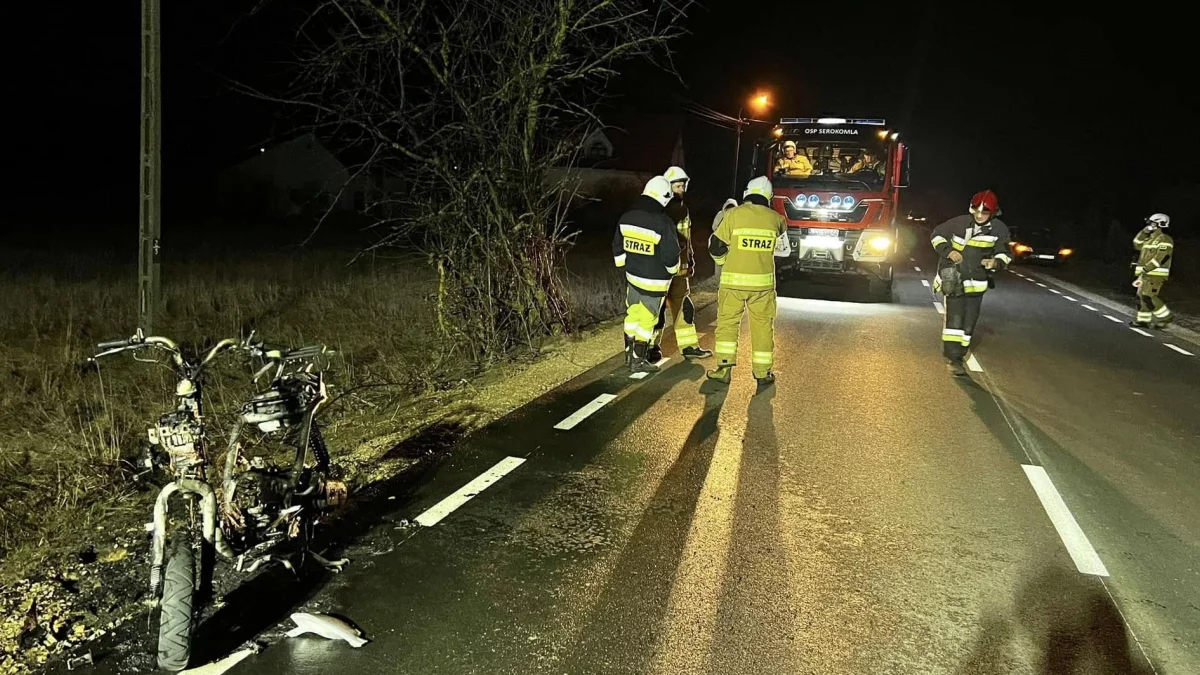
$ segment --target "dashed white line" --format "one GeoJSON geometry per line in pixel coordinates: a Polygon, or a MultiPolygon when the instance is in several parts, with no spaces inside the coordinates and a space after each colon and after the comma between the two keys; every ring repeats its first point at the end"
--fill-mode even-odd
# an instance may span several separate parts
{"type": "Polygon", "coordinates": [[[630,374],[629,379],[639,380],[643,379],[650,374],[647,372],[637,372],[630,374]]]}
{"type": "Polygon", "coordinates": [[[934,301],[933,303],[935,307],[939,314],[945,314],[945,309],[943,305],[938,301],[934,301]]]}
{"type": "Polygon", "coordinates": [[[431,527],[439,522],[448,515],[527,460],[511,456],[504,459],[476,478],[417,517],[414,521],[425,527],[431,527]]]}
{"type": "Polygon", "coordinates": [[[925,287],[929,287],[930,286],[930,282],[928,280],[922,279],[921,282],[925,287]]]}
{"type": "Polygon", "coordinates": [[[983,369],[974,355],[972,354],[968,356],[965,363],[968,369],[974,372],[983,372],[983,369]]]}
{"type": "Polygon", "coordinates": [[[1094,311],[1094,312],[1098,311],[1096,308],[1090,305],[1086,304],[1081,304],[1082,307],[1090,311],[1094,311]]]}
{"type": "Polygon", "coordinates": [[[1040,282],[1036,282],[1036,285],[1043,288],[1047,288],[1049,287],[1045,284],[1040,282]]]}
{"type": "Polygon", "coordinates": [[[1050,291],[1051,292],[1055,294],[1061,295],[1061,292],[1055,289],[1049,289],[1050,291]]]}
{"type": "Polygon", "coordinates": [[[1040,466],[1022,464],[1022,467],[1079,572],[1092,575],[1107,577],[1109,573],[1088,539],[1074,518],[1044,469],[1040,466]]]}
{"type": "Polygon", "coordinates": [[[1064,294],[1063,298],[1067,300],[1072,302],[1076,302],[1078,301],[1074,298],[1069,296],[1065,296],[1064,294]]]}
{"type": "Polygon", "coordinates": [[[1131,327],[1130,329],[1134,332],[1147,337],[1153,337],[1151,333],[1145,331],[1139,328],[1131,327]]]}
{"type": "Polygon", "coordinates": [[[919,273],[921,272],[921,268],[918,266],[914,266],[915,271],[919,273]]]}
{"type": "Polygon", "coordinates": [[[1114,317],[1108,314],[1105,314],[1104,317],[1109,320],[1118,323],[1124,323],[1121,319],[1114,317]]]}
{"type": "Polygon", "coordinates": [[[1173,344],[1169,343],[1164,343],[1165,346],[1175,351],[1188,356],[1194,356],[1194,354],[1173,344]]]}
{"type": "Polygon", "coordinates": [[[616,395],[604,393],[600,395],[579,410],[563,420],[554,427],[555,429],[568,430],[576,426],[589,416],[597,411],[609,402],[616,398],[616,395]]]}

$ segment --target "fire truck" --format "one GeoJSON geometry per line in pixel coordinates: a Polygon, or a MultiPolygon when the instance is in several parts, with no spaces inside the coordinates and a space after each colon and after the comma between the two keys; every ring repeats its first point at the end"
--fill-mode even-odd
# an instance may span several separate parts
{"type": "Polygon", "coordinates": [[[774,190],[774,208],[787,219],[791,255],[776,261],[780,278],[794,277],[803,274],[850,275],[867,278],[874,296],[890,300],[898,231],[896,223],[899,190],[908,186],[909,162],[907,147],[884,119],[820,118],[782,118],[767,137],[756,143],[753,162],[758,172],[771,178],[774,190]]]}

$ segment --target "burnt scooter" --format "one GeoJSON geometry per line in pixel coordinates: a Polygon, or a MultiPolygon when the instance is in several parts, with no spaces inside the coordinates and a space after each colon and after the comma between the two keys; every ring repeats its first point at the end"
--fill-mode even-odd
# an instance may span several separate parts
{"type": "Polygon", "coordinates": [[[201,589],[211,582],[216,555],[251,573],[267,562],[279,562],[294,570],[291,558],[300,555],[338,571],[345,561],[329,562],[307,549],[314,528],[323,512],[345,500],[345,484],[329,479],[329,455],[314,416],[328,397],[320,368],[329,351],[321,345],[290,351],[271,349],[250,340],[223,339],[197,360],[188,360],[174,341],[161,336],[144,336],[140,330],[132,338],[102,343],[92,360],[131,351],[137,361],[160,364],[159,360],[136,357],[149,351],[166,355],[177,377],[175,409],[162,414],[148,430],[149,444],[142,462],[146,469],[165,468],[172,478],[158,494],[150,530],[152,534],[151,597],[159,609],[158,666],[171,672],[185,669],[190,661],[193,634],[202,606],[201,589]],[[254,376],[255,383],[270,374],[266,387],[242,405],[226,449],[219,487],[215,489],[217,473],[207,452],[202,390],[205,372],[220,354],[238,351],[265,363],[254,376]],[[248,423],[260,432],[255,450],[279,441],[294,448],[294,458],[287,467],[277,467],[262,456],[252,456],[240,440],[248,423]]]}

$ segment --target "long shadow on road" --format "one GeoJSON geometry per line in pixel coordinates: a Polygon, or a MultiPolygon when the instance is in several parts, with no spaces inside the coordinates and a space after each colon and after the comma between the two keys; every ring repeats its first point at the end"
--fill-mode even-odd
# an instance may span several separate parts
{"type": "Polygon", "coordinates": [[[573,658],[566,672],[576,673],[591,672],[636,673],[645,671],[649,664],[668,604],[675,573],[680,564],[692,520],[717,443],[717,422],[728,391],[727,387],[706,390],[704,409],[681,448],[678,457],[663,478],[632,535],[582,631],[582,642],[574,651],[573,658]]]}

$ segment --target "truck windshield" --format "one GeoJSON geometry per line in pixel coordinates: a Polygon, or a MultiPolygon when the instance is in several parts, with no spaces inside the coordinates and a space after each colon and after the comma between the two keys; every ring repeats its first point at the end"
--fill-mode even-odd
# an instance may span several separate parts
{"type": "Polygon", "coordinates": [[[878,147],[850,142],[821,142],[803,139],[793,140],[784,139],[774,144],[771,150],[773,182],[779,187],[803,187],[811,189],[833,189],[853,191],[874,191],[883,189],[886,163],[886,151],[878,147]]]}

